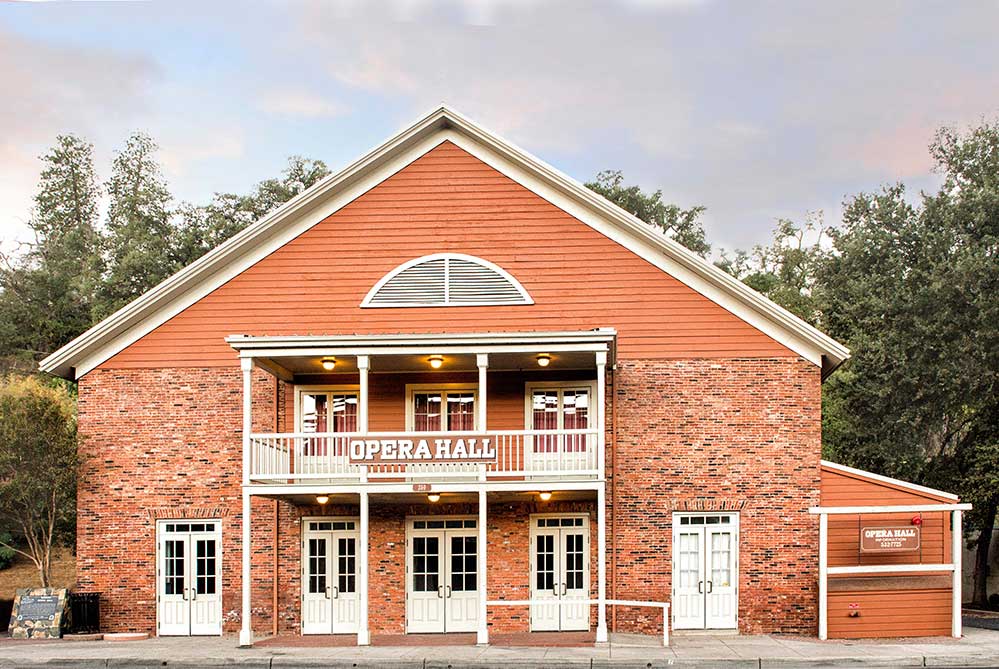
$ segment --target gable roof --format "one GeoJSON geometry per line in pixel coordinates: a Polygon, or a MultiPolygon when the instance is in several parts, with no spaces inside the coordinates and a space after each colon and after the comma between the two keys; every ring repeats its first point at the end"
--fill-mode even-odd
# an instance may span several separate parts
{"type": "Polygon", "coordinates": [[[128,304],[40,362],[40,370],[68,378],[78,378],[299,235],[442,142],[451,141],[541,197],[625,247],[822,368],[824,377],[850,356],[848,349],[707,261],[578,182],[447,107],[440,106],[334,175],[328,176],[128,304]]]}
{"type": "Polygon", "coordinates": [[[947,501],[959,501],[959,497],[951,493],[863,470],[858,469],[826,460],[820,460],[821,469],[841,474],[857,479],[866,481],[874,484],[905,491],[920,495],[947,501]]]}

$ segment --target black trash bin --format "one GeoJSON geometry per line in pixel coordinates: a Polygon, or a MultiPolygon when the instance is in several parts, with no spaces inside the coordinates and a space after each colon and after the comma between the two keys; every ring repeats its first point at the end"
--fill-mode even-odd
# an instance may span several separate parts
{"type": "Polygon", "coordinates": [[[69,594],[70,622],[68,631],[72,634],[89,634],[98,633],[100,628],[100,598],[99,593],[91,592],[74,592],[69,594]]]}

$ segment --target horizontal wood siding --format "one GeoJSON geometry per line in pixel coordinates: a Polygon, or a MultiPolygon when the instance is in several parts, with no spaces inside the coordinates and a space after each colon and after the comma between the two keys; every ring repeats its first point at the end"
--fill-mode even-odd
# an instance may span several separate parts
{"type": "Polygon", "coordinates": [[[830,592],[828,602],[828,638],[868,638],[893,637],[949,636],[951,632],[951,594],[949,588],[929,588],[918,590],[895,590],[891,589],[857,592],[830,592]],[[859,617],[850,617],[850,604],[859,604],[859,617]]]}
{"type": "MultiPolygon", "coordinates": [[[[829,566],[837,566],[928,563],[945,563],[950,561],[950,517],[948,512],[852,515],[829,515],[829,566]],[[913,518],[922,515],[921,550],[917,552],[890,554],[859,553],[860,529],[867,526],[909,525],[913,518]]],[[[821,498],[823,506],[871,506],[950,503],[950,500],[823,467],[821,475],[821,498]]]]}
{"type": "Polygon", "coordinates": [[[793,352],[698,293],[449,142],[439,146],[105,362],[102,367],[121,368],[237,365],[236,355],[222,338],[233,333],[260,335],[566,330],[612,327],[619,331],[619,358],[791,357],[793,352]],[[400,263],[436,252],[458,252],[480,257],[502,266],[523,284],[537,304],[524,306],[422,308],[359,308],[361,301],[376,282],[400,263]]]}
{"type": "MultiPolygon", "coordinates": [[[[405,430],[406,402],[406,386],[410,384],[444,384],[457,383],[477,385],[478,377],[476,372],[462,373],[417,373],[395,374],[375,373],[369,374],[369,429],[373,432],[392,432],[405,430]]],[[[549,372],[528,373],[516,372],[490,372],[487,376],[487,428],[494,430],[526,430],[525,384],[529,382],[549,382],[557,384],[563,381],[573,381],[595,377],[595,372],[577,371],[568,371],[557,375],[549,372]]],[[[299,385],[355,385],[359,382],[356,374],[320,376],[303,381],[299,385]]],[[[288,431],[296,431],[293,421],[295,414],[295,392],[288,392],[286,399],[285,415],[291,418],[284,429],[288,431]]],[[[591,417],[595,427],[596,413],[591,417]]]]}

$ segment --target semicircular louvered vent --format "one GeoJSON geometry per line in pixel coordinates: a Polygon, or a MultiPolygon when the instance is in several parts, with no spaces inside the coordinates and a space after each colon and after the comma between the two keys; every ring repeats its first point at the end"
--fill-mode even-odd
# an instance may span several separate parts
{"type": "Polygon", "coordinates": [[[415,259],[401,265],[390,272],[375,285],[361,303],[361,307],[452,306],[507,305],[534,304],[524,287],[506,271],[494,264],[477,257],[460,254],[435,254],[415,259]]]}

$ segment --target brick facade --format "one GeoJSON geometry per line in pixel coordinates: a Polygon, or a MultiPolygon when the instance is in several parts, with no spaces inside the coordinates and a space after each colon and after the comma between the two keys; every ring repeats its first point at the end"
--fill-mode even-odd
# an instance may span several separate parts
{"type": "MultiPolygon", "coordinates": [[[[666,601],[670,598],[672,510],[687,508],[741,508],[739,622],[741,631],[815,633],[817,526],[805,510],[819,501],[820,370],[798,358],[693,360],[623,360],[611,377],[608,452],[608,520],[614,517],[608,536],[608,596],[666,601]]],[[[84,464],[79,486],[78,588],[102,593],[102,623],[106,630],[156,632],[155,527],[157,517],[216,517],[223,525],[223,611],[239,611],[241,512],[241,379],[238,367],[224,368],[96,369],[79,383],[79,420],[84,464]]],[[[301,517],[319,514],[319,509],[256,498],[253,505],[253,585],[254,629],[271,631],[276,531],[277,535],[278,631],[296,634],[300,626],[301,517]]],[[[478,513],[475,505],[395,505],[372,501],[370,531],[370,628],[373,634],[405,631],[405,516],[432,513],[478,513]]],[[[596,597],[596,515],[593,501],[566,503],[517,502],[489,504],[489,599],[522,599],[529,596],[529,514],[550,511],[584,511],[590,514],[591,596],[596,597]]],[[[292,430],[287,385],[258,370],[254,378],[254,430],[292,430]]],[[[662,616],[656,611],[620,609],[616,616],[618,630],[659,633],[662,616]]],[[[489,613],[493,631],[526,631],[529,625],[527,608],[493,607],[489,613]]],[[[355,507],[330,507],[329,515],[355,515],[355,507]]],[[[233,619],[225,630],[235,632],[240,624],[233,619]]]]}

